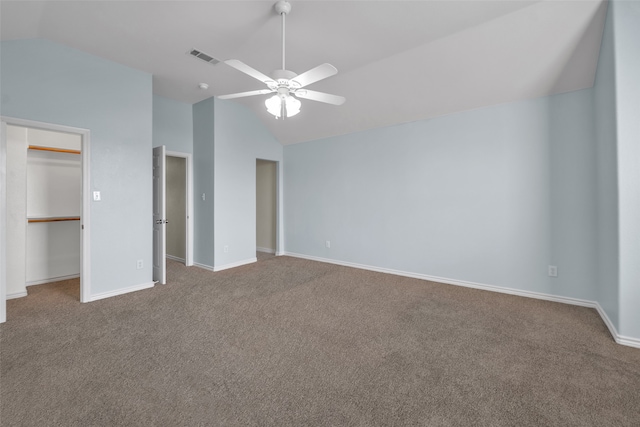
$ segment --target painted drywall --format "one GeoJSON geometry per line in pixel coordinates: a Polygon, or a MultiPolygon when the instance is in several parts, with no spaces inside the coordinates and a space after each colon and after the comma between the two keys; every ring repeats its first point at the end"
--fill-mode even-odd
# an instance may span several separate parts
{"type": "Polygon", "coordinates": [[[598,294],[597,300],[615,327],[619,330],[619,324],[618,221],[617,158],[616,101],[616,92],[614,50],[613,15],[611,7],[609,7],[602,40],[598,65],[593,91],[594,120],[596,140],[596,181],[595,190],[597,197],[597,243],[596,247],[598,272],[597,277],[598,294]]]}
{"type": "Polygon", "coordinates": [[[167,254],[184,262],[186,255],[186,167],[186,159],[178,157],[166,156],[166,208],[168,224],[166,226],[166,248],[167,254]]]}
{"type": "Polygon", "coordinates": [[[613,1],[611,5],[614,24],[616,93],[617,142],[618,192],[619,220],[619,242],[620,324],[619,331],[621,335],[640,338],[640,160],[640,3],[631,1],[613,1]]]}
{"type": "Polygon", "coordinates": [[[192,105],[176,101],[153,94],[153,147],[164,145],[168,151],[174,151],[184,153],[193,153],[193,110],[192,105]]]}
{"type": "Polygon", "coordinates": [[[194,264],[213,270],[214,266],[214,140],[214,99],[210,98],[193,105],[193,155],[194,204],[194,264]]]}
{"type": "Polygon", "coordinates": [[[152,229],[151,217],[152,119],[152,75],[111,62],[47,40],[46,39],[2,41],[0,48],[0,83],[2,115],[86,129],[91,131],[91,189],[101,191],[103,201],[91,203],[91,295],[107,295],[151,283],[152,229]],[[144,260],[144,269],[136,269],[137,259],[144,260]]]}
{"type": "Polygon", "coordinates": [[[26,246],[27,210],[27,129],[14,126],[6,126],[7,132],[7,144],[6,148],[7,164],[7,197],[6,201],[7,235],[7,247],[6,294],[7,298],[26,296],[26,246]]]}
{"type": "Polygon", "coordinates": [[[256,162],[256,243],[257,249],[266,252],[275,253],[276,245],[277,197],[277,164],[273,162],[258,159],[256,162]]]}
{"type": "Polygon", "coordinates": [[[411,123],[285,147],[285,195],[286,247],[288,252],[444,278],[592,300],[596,299],[595,268],[595,217],[591,212],[595,207],[595,197],[591,194],[596,172],[588,165],[594,162],[595,146],[591,130],[591,92],[585,90],[551,97],[491,107],[425,121],[411,123]],[[558,266],[558,278],[550,278],[546,267],[553,263],[558,266]]]}
{"type": "MultiPolygon", "coordinates": [[[[241,104],[231,101],[215,99],[215,141],[214,145],[215,177],[215,244],[214,248],[215,266],[218,269],[254,260],[256,256],[256,159],[260,159],[281,162],[283,153],[282,145],[274,138],[251,111],[241,104]]],[[[278,182],[283,182],[280,176],[278,182]]]]}

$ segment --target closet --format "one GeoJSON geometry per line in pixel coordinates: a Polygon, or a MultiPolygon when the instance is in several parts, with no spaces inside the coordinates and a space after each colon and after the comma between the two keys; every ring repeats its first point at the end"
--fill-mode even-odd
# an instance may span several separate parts
{"type": "Polygon", "coordinates": [[[27,286],[80,277],[81,224],[81,192],[82,184],[81,135],[15,126],[7,126],[7,171],[8,175],[7,198],[8,223],[7,232],[8,253],[7,298],[25,296],[27,286]]]}

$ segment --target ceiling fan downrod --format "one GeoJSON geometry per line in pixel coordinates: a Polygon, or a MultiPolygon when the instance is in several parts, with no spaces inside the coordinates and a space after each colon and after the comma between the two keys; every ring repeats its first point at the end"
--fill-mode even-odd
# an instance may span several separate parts
{"type": "Polygon", "coordinates": [[[291,11],[291,5],[288,1],[280,0],[274,6],[277,13],[281,15],[282,19],[282,22],[281,26],[282,30],[282,69],[286,71],[285,62],[285,18],[287,14],[291,11]]]}

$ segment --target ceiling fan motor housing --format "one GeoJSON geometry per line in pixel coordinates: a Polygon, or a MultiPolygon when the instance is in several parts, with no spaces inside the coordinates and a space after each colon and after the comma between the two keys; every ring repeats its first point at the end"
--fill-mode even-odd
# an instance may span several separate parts
{"type": "Polygon", "coordinates": [[[273,90],[282,88],[291,89],[295,89],[300,88],[301,85],[297,82],[293,80],[298,74],[288,70],[275,70],[272,74],[275,84],[269,87],[273,90]]]}

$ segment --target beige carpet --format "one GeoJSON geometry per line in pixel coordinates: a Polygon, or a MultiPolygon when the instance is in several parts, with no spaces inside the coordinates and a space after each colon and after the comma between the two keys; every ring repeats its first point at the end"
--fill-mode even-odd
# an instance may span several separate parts
{"type": "Polygon", "coordinates": [[[0,326],[1,426],[521,426],[640,426],[640,350],[616,345],[595,310],[421,281],[286,257],[274,257],[243,267],[214,273],[168,261],[168,285],[88,304],[80,304],[77,281],[29,287],[29,297],[8,301],[8,322],[0,326]]]}

